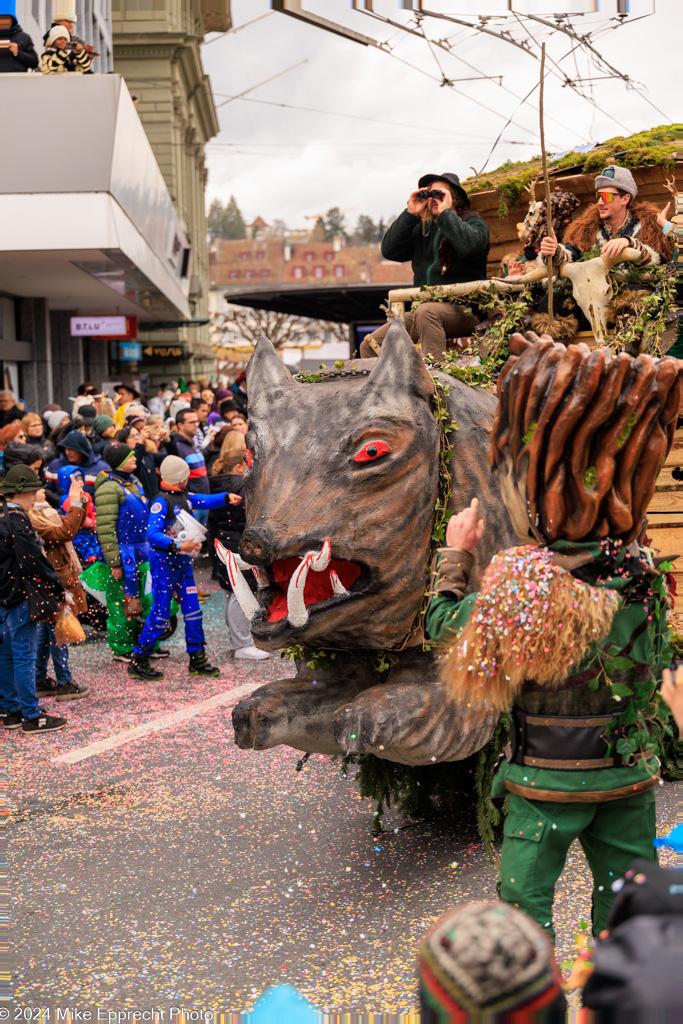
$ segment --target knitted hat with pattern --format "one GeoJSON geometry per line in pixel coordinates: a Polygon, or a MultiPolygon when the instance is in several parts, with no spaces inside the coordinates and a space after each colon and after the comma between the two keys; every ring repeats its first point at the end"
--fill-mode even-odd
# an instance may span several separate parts
{"type": "Polygon", "coordinates": [[[548,1010],[556,1000],[562,1005],[561,974],[555,961],[550,938],[539,925],[518,909],[499,901],[464,904],[449,911],[428,930],[419,947],[418,964],[423,1021],[469,1020],[473,1014],[535,1013],[541,1009],[548,1010]]]}

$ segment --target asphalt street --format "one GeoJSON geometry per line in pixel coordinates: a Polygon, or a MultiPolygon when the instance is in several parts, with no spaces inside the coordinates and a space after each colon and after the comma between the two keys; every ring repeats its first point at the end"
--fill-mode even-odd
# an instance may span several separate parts
{"type": "MultiPolygon", "coordinates": [[[[427,822],[409,822],[389,813],[381,836],[372,836],[374,804],[359,797],[355,784],[327,757],[314,756],[297,772],[298,754],[287,747],[265,752],[239,751],[233,741],[229,713],[242,692],[294,672],[291,663],[273,659],[259,663],[236,662],[227,656],[221,597],[216,584],[208,584],[212,596],[204,606],[209,655],[222,666],[219,680],[187,676],[183,638],[175,634],[162,683],[132,681],[101,639],[71,651],[74,677],[92,686],[90,699],[54,706],[68,717],[68,730],[31,740],[16,732],[4,734],[5,776],[9,790],[9,889],[11,896],[11,962],[15,1008],[63,1008],[110,1011],[179,1007],[196,1011],[238,1012],[247,1010],[267,986],[291,983],[320,1010],[331,1013],[416,1012],[415,949],[425,927],[457,901],[493,897],[497,870],[487,860],[470,816],[464,811],[427,822]]],[[[581,920],[589,920],[589,877],[581,852],[573,850],[557,890],[556,915],[559,960],[570,961],[581,920]]],[[[677,822],[673,785],[662,785],[658,793],[660,835],[677,822]]]]}

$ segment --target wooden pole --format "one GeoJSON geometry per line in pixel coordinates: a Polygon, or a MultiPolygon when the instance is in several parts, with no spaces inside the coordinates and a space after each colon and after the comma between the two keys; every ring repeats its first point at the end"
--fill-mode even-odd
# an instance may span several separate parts
{"type": "MultiPolygon", "coordinates": [[[[543,175],[545,188],[546,210],[546,235],[551,237],[552,229],[552,211],[550,186],[547,165],[547,157],[545,145],[544,126],[544,98],[545,42],[541,48],[540,91],[539,102],[540,137],[543,175]]],[[[548,269],[548,314],[550,325],[553,320],[553,257],[547,257],[548,269]]]]}

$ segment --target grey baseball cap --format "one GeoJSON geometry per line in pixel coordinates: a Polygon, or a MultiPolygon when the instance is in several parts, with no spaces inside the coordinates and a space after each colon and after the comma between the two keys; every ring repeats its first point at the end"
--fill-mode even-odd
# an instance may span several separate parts
{"type": "Polygon", "coordinates": [[[596,191],[603,189],[612,188],[620,190],[629,194],[634,198],[638,195],[638,189],[635,180],[630,170],[626,168],[614,165],[610,165],[603,170],[595,179],[595,187],[596,191]]]}

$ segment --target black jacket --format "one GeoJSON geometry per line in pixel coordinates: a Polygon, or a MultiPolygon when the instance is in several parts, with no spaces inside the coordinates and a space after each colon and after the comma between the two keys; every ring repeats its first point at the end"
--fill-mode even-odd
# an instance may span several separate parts
{"type": "MultiPolygon", "coordinates": [[[[242,535],[246,526],[246,513],[244,499],[244,481],[242,475],[232,474],[222,474],[209,478],[211,493],[231,492],[242,496],[243,500],[239,505],[229,505],[209,511],[208,526],[211,550],[216,538],[229,550],[237,553],[242,535]]],[[[226,566],[218,559],[218,577],[220,586],[227,591],[233,590],[228,580],[226,566]]],[[[256,583],[252,572],[246,572],[245,577],[252,590],[256,591],[256,583]]]]}
{"type": "Polygon", "coordinates": [[[157,471],[167,454],[165,450],[157,453],[148,452],[145,443],[137,443],[134,448],[134,452],[137,462],[136,476],[140,482],[146,497],[151,501],[161,490],[159,473],[157,471]]]}
{"type": "Polygon", "coordinates": [[[10,609],[16,607],[26,599],[24,579],[41,580],[41,590],[47,591],[59,601],[63,599],[64,589],[54,569],[43,553],[43,549],[27,515],[19,507],[9,507],[4,500],[0,500],[0,606],[10,609]]]}
{"type": "Polygon", "coordinates": [[[38,57],[31,37],[23,31],[16,18],[12,17],[12,25],[9,30],[0,32],[0,40],[7,40],[18,45],[18,51],[15,57],[6,46],[0,46],[0,72],[25,72],[30,68],[38,68],[38,57]]]}
{"type": "Polygon", "coordinates": [[[420,216],[403,211],[387,230],[382,240],[381,251],[384,258],[400,262],[411,260],[415,286],[458,283],[487,278],[487,257],[489,246],[489,229],[485,221],[474,210],[466,209],[459,215],[453,209],[446,209],[436,218],[423,223],[420,216]],[[439,250],[443,237],[449,241],[453,252],[449,268],[443,271],[439,250]]]}
{"type": "Polygon", "coordinates": [[[11,423],[23,418],[25,413],[15,406],[8,410],[0,410],[0,430],[11,423]]]}

